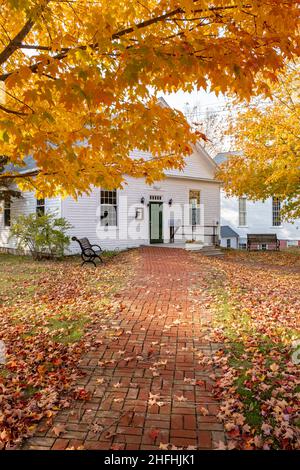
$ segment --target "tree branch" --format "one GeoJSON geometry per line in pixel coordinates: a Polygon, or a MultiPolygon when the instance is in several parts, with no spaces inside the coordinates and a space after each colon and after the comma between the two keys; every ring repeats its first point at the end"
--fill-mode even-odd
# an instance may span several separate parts
{"type": "MultiPolygon", "coordinates": [[[[16,35],[9,43],[0,54],[0,65],[7,61],[8,58],[13,54],[16,49],[16,44],[20,44],[25,38],[32,28],[35,23],[35,21],[33,18],[29,18],[21,29],[16,35]]],[[[46,5],[52,0],[45,0],[45,4],[42,6],[41,4],[41,11],[45,10],[46,5]]]]}
{"type": "Polygon", "coordinates": [[[0,104],[0,109],[7,113],[12,114],[19,116],[28,116],[28,113],[21,112],[9,109],[10,108],[7,108],[0,104]]]}
{"type": "Polygon", "coordinates": [[[39,171],[40,170],[35,170],[28,172],[24,173],[10,174],[4,174],[6,173],[0,174],[0,181],[4,179],[16,179],[33,177],[38,175],[39,171]]]}
{"type": "Polygon", "coordinates": [[[33,44],[29,45],[30,44],[24,44],[20,42],[21,43],[15,43],[14,47],[16,48],[14,49],[22,49],[35,50],[50,51],[53,49],[49,46],[45,46],[33,44]]]}
{"type": "MultiPolygon", "coordinates": [[[[115,40],[120,38],[133,32],[137,29],[143,29],[157,23],[162,22],[169,19],[176,15],[180,14],[185,13],[185,10],[180,7],[169,12],[159,16],[150,19],[137,24],[137,25],[126,28],[116,33],[112,34],[111,40],[115,40]]],[[[100,44],[96,43],[93,44],[79,46],[72,48],[65,48],[59,53],[53,56],[49,56],[48,63],[50,63],[50,60],[61,60],[67,57],[68,53],[73,50],[86,50],[87,48],[98,49],[100,44]]],[[[251,5],[248,4],[244,5],[230,5],[221,7],[210,7],[202,9],[197,9],[193,11],[193,13],[208,12],[208,11],[215,12],[240,8],[251,8],[251,5]]],[[[42,62],[38,62],[29,66],[29,67],[34,74],[37,71],[38,67],[42,62]]],[[[16,72],[14,71],[0,75],[0,81],[4,81],[11,75],[16,72]]],[[[47,50],[47,46],[40,46],[43,50],[47,50]]],[[[18,40],[19,46],[24,46],[18,40]]],[[[200,0],[193,0],[194,4],[195,3],[200,0]]],[[[17,46],[14,44],[13,48],[15,50],[17,46]]],[[[199,20],[198,16],[196,20],[199,20]]],[[[51,0],[47,0],[48,2],[51,0]]]]}

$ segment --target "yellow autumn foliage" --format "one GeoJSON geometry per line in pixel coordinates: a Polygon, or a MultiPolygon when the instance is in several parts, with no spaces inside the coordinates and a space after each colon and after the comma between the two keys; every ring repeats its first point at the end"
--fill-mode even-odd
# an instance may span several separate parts
{"type": "Polygon", "coordinates": [[[267,102],[263,100],[254,102],[247,108],[234,117],[234,122],[229,131],[234,137],[235,149],[241,155],[233,155],[222,166],[218,176],[224,183],[224,188],[229,195],[241,196],[245,195],[252,200],[263,200],[269,197],[279,197],[283,203],[282,215],[291,219],[300,217],[300,86],[299,63],[289,65],[283,75],[279,75],[277,84],[273,85],[272,96],[272,101],[267,102]]]}
{"type": "Polygon", "coordinates": [[[93,185],[111,188],[121,186],[125,175],[144,177],[150,182],[162,177],[166,168],[182,168],[185,156],[192,152],[189,143],[196,142],[197,135],[192,133],[182,114],[159,105],[156,99],[161,92],[190,91],[195,87],[224,93],[232,92],[242,99],[249,99],[253,94],[268,93],[270,80],[274,81],[286,61],[299,54],[299,0],[286,1],[276,0],[245,1],[237,0],[69,0],[2,0],[0,14],[0,73],[1,89],[0,116],[0,154],[8,156],[9,161],[20,164],[26,155],[34,156],[40,171],[36,177],[19,180],[22,188],[36,188],[39,194],[50,196],[58,192],[64,192],[75,196],[88,190],[93,185]],[[128,154],[135,148],[152,153],[153,158],[148,161],[142,158],[134,160],[128,154]]]}

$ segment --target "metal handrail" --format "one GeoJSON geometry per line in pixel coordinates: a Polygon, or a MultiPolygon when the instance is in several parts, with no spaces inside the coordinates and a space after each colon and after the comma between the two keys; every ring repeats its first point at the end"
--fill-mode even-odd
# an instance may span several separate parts
{"type": "Polygon", "coordinates": [[[188,232],[184,229],[191,228],[191,232],[192,240],[195,241],[195,233],[197,229],[201,229],[212,228],[212,232],[206,234],[204,230],[202,234],[197,234],[200,235],[204,237],[212,237],[212,242],[214,246],[218,245],[218,235],[217,230],[219,226],[220,225],[202,225],[198,224],[200,225],[178,225],[176,228],[171,226],[170,229],[170,243],[174,243],[175,239],[175,236],[179,229],[183,230],[181,234],[183,237],[189,234],[185,232],[188,232]]]}

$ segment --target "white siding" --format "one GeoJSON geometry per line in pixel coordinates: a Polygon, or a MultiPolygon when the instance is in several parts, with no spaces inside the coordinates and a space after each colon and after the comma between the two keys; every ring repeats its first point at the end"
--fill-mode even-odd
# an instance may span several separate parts
{"type": "MultiPolygon", "coordinates": [[[[203,220],[205,225],[213,225],[220,220],[220,200],[219,185],[215,183],[176,178],[167,178],[150,186],[146,185],[143,179],[128,178],[123,190],[118,190],[118,228],[105,228],[99,226],[100,216],[100,188],[95,188],[90,195],[81,197],[76,201],[70,197],[62,200],[62,214],[74,227],[69,233],[79,238],[88,237],[91,243],[97,243],[104,249],[123,249],[138,246],[149,243],[149,209],[148,204],[150,195],[160,195],[163,203],[163,237],[165,242],[169,242],[169,223],[170,213],[184,205],[189,203],[189,189],[198,189],[201,193],[201,203],[204,207],[203,220]],[[144,208],[144,219],[140,221],[135,219],[135,208],[144,208]],[[170,199],[174,200],[171,209],[168,203],[170,199]],[[140,201],[142,197],[146,198],[143,206],[140,201]]],[[[73,253],[78,252],[77,243],[72,242],[70,249],[73,253]]],[[[183,219],[181,223],[187,223],[183,219]]]]}
{"type": "MultiPolygon", "coordinates": [[[[231,244],[230,248],[235,249],[239,248],[238,247],[238,245],[237,238],[232,238],[234,237],[230,238],[230,242],[231,244]]],[[[228,238],[222,238],[220,241],[220,245],[225,248],[227,248],[227,242],[228,238]]]]}
{"type": "Polygon", "coordinates": [[[283,222],[281,227],[277,227],[272,226],[272,198],[267,199],[265,202],[260,201],[254,202],[247,200],[246,204],[247,212],[247,217],[246,226],[239,226],[239,209],[238,198],[234,197],[226,197],[223,191],[221,193],[221,225],[228,225],[239,234],[241,243],[244,243],[247,238],[247,234],[271,233],[276,234],[278,239],[283,240],[300,240],[300,219],[295,220],[293,223],[283,222]]]}
{"type": "MultiPolygon", "coordinates": [[[[18,199],[12,199],[11,204],[11,225],[18,216],[22,214],[27,215],[36,211],[36,200],[35,196],[33,192],[22,192],[22,198],[18,199]]],[[[16,241],[12,239],[9,239],[10,231],[10,227],[4,227],[4,222],[3,203],[2,205],[2,209],[0,213],[0,248],[16,248],[16,241]]],[[[55,197],[57,198],[50,198],[45,200],[45,210],[55,212],[59,218],[60,216],[61,202],[61,198],[55,197]]]]}
{"type": "MultiPolygon", "coordinates": [[[[118,226],[105,228],[100,226],[100,189],[95,187],[89,195],[85,195],[75,200],[70,197],[64,199],[54,198],[46,200],[46,209],[54,210],[58,215],[66,218],[73,226],[69,233],[79,238],[86,237],[93,243],[100,244],[103,249],[121,249],[138,246],[149,243],[149,208],[148,204],[150,195],[160,195],[163,203],[163,237],[165,242],[169,242],[170,234],[169,221],[170,217],[180,221],[182,225],[189,225],[189,190],[200,190],[201,215],[202,217],[201,224],[211,226],[220,221],[220,191],[219,184],[214,181],[215,165],[207,154],[197,145],[193,154],[186,159],[186,165],[183,172],[169,171],[166,178],[150,187],[141,179],[127,178],[122,190],[118,190],[118,226]],[[135,218],[136,208],[143,208],[144,218],[140,221],[135,218]],[[185,204],[187,209],[184,217],[181,210],[185,204]],[[145,197],[145,205],[141,204],[141,197],[145,197]],[[173,205],[169,206],[169,199],[173,199],[173,205]]],[[[23,198],[12,203],[12,219],[21,213],[28,213],[36,211],[36,201],[33,193],[24,193],[23,198]]],[[[14,247],[13,241],[8,242],[9,230],[3,228],[3,215],[0,224],[0,246],[9,247],[14,247]]],[[[134,151],[131,158],[151,158],[150,153],[134,151]]],[[[79,251],[77,243],[71,242],[69,253],[75,253],[79,251]]],[[[185,227],[185,239],[191,238],[191,227],[185,227]]],[[[205,233],[211,233],[212,228],[206,228],[205,233]]]]}
{"type": "Polygon", "coordinates": [[[187,177],[207,179],[213,179],[215,173],[216,167],[213,161],[200,146],[197,148],[195,148],[193,154],[186,158],[185,161],[186,165],[183,171],[175,170],[167,170],[166,175],[180,176],[187,177]]]}
{"type": "MultiPolygon", "coordinates": [[[[203,150],[199,144],[194,149],[193,153],[185,159],[185,168],[181,171],[176,169],[172,170],[165,170],[165,176],[191,177],[192,178],[202,179],[213,180],[214,178],[215,171],[217,167],[213,160],[209,156],[204,149],[203,150]]],[[[141,152],[140,150],[136,150],[131,153],[132,158],[142,158],[147,160],[153,157],[149,152],[141,152]]]]}

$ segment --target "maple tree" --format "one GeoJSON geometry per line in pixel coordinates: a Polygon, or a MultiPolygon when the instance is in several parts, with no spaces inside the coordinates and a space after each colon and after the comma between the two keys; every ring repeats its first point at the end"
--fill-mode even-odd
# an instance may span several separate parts
{"type": "Polygon", "coordinates": [[[148,182],[161,178],[165,168],[182,168],[185,156],[191,152],[191,145],[199,136],[191,131],[182,114],[159,104],[157,98],[159,92],[189,91],[194,87],[207,89],[208,84],[215,93],[233,91],[242,99],[269,90],[266,80],[274,80],[286,61],[299,54],[299,40],[297,33],[299,22],[299,0],[287,1],[274,0],[249,2],[238,0],[150,0],[146,2],[117,0],[105,1],[3,0],[1,4],[0,22],[1,26],[0,77],[3,98],[0,104],[0,125],[1,151],[13,162],[20,164],[26,155],[34,155],[40,173],[19,177],[21,189],[36,189],[46,197],[62,191],[75,196],[89,189],[91,185],[101,185],[110,189],[121,186],[125,174],[137,177],[146,177],[148,182]],[[130,158],[129,153],[134,148],[151,152],[152,159],[130,158]]]}
{"type": "Polygon", "coordinates": [[[300,94],[299,63],[289,64],[284,75],[280,74],[277,83],[272,86],[272,101],[256,101],[233,117],[233,123],[229,129],[229,133],[233,135],[235,148],[239,154],[230,156],[228,160],[222,165],[218,176],[223,181],[226,192],[231,195],[246,196],[253,200],[264,200],[269,197],[278,197],[282,202],[282,215],[288,218],[295,218],[300,217],[300,167],[299,163],[300,155],[300,94]]]}

